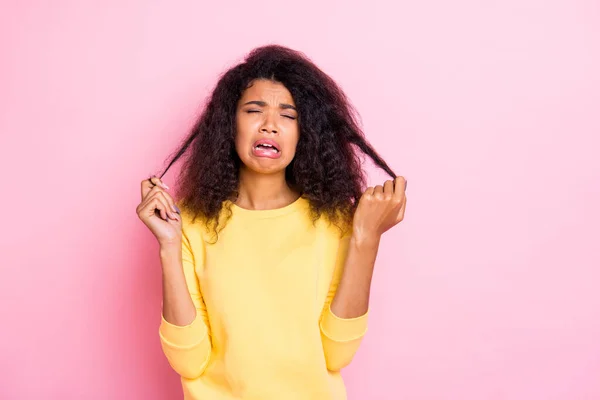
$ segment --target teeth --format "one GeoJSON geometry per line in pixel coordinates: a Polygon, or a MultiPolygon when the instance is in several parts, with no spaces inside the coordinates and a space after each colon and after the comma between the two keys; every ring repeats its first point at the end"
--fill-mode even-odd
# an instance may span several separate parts
{"type": "Polygon", "coordinates": [[[263,143],[258,145],[257,144],[256,148],[263,147],[264,147],[272,149],[276,151],[278,151],[278,149],[277,149],[273,146],[269,144],[263,143]]]}

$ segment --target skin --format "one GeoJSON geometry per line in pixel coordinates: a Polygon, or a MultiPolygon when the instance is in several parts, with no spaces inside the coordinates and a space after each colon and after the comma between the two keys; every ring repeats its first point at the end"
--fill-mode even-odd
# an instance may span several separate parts
{"type": "Polygon", "coordinates": [[[367,188],[361,197],[353,221],[353,230],[341,280],[331,305],[331,309],[334,314],[342,318],[354,318],[365,314],[368,310],[372,276],[381,236],[391,228],[403,220],[406,207],[406,197],[405,193],[406,181],[403,177],[398,177],[394,181],[388,180],[382,185],[367,188]]]}
{"type": "MultiPolygon", "coordinates": [[[[293,97],[282,84],[266,80],[256,80],[246,89],[238,103],[236,112],[237,132],[235,140],[235,148],[243,164],[240,173],[239,195],[235,203],[242,208],[260,210],[280,208],[290,204],[301,195],[287,185],[285,178],[285,169],[292,161],[299,138],[299,130],[293,97]],[[274,139],[279,145],[281,157],[277,159],[261,158],[252,154],[253,143],[262,138],[274,139]]],[[[381,237],[384,233],[403,220],[406,207],[406,179],[399,177],[394,181],[388,180],[382,185],[367,188],[360,199],[353,220],[353,231],[342,277],[331,306],[332,313],[342,318],[354,318],[365,314],[368,310],[372,275],[381,237]]],[[[188,292],[182,268],[181,251],[181,220],[172,197],[167,192],[169,188],[157,178],[152,178],[152,183],[146,179],[141,184],[142,201],[137,208],[138,216],[156,237],[160,246],[160,255],[163,274],[163,316],[170,324],[182,326],[191,324],[196,316],[196,311],[188,292]]]]}
{"type": "Polygon", "coordinates": [[[236,120],[237,134],[235,140],[235,148],[243,164],[240,170],[240,179],[239,194],[236,204],[243,208],[260,210],[280,208],[296,200],[300,195],[288,187],[285,178],[285,169],[293,160],[299,137],[298,117],[292,95],[282,84],[266,80],[256,80],[246,89],[237,105],[236,120]],[[255,156],[252,152],[253,144],[258,140],[263,138],[273,140],[278,143],[281,154],[280,158],[276,159],[255,156]]]}

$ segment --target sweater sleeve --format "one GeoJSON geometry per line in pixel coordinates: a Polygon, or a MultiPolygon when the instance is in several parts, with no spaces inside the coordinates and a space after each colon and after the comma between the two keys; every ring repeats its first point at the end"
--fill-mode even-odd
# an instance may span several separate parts
{"type": "Polygon", "coordinates": [[[179,326],[169,323],[162,315],[159,333],[162,349],[172,368],[182,377],[192,379],[199,377],[204,371],[210,359],[211,351],[210,329],[206,307],[201,294],[199,282],[195,270],[199,267],[198,263],[203,263],[204,257],[204,243],[201,236],[192,236],[195,253],[193,252],[189,237],[183,231],[182,238],[182,262],[184,274],[188,290],[196,309],[196,318],[189,325],[179,326]]]}
{"type": "Polygon", "coordinates": [[[367,330],[367,324],[368,312],[361,316],[354,318],[342,318],[335,315],[331,309],[331,305],[341,278],[348,251],[350,239],[350,235],[345,235],[341,240],[338,249],[333,276],[330,285],[321,317],[320,324],[320,328],[323,347],[327,368],[331,371],[339,371],[351,362],[367,330]]]}

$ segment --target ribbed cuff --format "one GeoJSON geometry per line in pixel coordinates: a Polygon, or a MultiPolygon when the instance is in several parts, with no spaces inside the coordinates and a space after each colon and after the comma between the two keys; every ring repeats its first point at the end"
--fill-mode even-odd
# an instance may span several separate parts
{"type": "Polygon", "coordinates": [[[199,345],[206,337],[208,333],[208,330],[201,317],[198,314],[195,319],[191,324],[184,326],[180,326],[174,325],[165,320],[163,315],[161,318],[161,322],[159,332],[160,337],[164,344],[171,347],[180,349],[193,348],[199,345]]]}
{"type": "Polygon", "coordinates": [[[367,331],[368,311],[361,316],[353,318],[342,318],[335,315],[329,306],[327,308],[320,324],[321,330],[324,335],[330,339],[337,342],[347,342],[359,339],[363,337],[367,331]]]}

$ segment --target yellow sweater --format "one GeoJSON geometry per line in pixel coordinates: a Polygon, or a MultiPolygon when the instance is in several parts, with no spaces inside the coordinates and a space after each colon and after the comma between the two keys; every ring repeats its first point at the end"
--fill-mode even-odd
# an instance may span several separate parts
{"type": "Polygon", "coordinates": [[[174,326],[162,318],[159,332],[163,350],[172,368],[181,376],[185,400],[228,400],[232,399],[263,400],[346,400],[345,388],[339,371],[351,361],[367,328],[367,314],[354,319],[342,319],[332,313],[330,306],[340,278],[349,242],[349,235],[340,238],[340,230],[321,217],[314,227],[308,213],[308,202],[304,197],[285,207],[271,210],[248,210],[232,205],[233,214],[215,244],[208,243],[210,232],[198,221],[192,225],[189,217],[183,212],[183,267],[189,291],[197,310],[197,318],[189,326],[174,326]]]}

